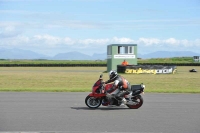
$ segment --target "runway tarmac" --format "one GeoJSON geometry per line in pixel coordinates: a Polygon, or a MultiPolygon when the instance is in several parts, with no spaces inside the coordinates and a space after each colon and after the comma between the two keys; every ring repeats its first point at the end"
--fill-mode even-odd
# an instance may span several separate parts
{"type": "Polygon", "coordinates": [[[144,99],[144,103],[142,107],[138,109],[130,109],[126,106],[116,107],[105,107],[101,106],[97,109],[93,110],[88,108],[85,104],[84,101],[89,92],[60,92],[56,93],[30,92],[0,92],[0,132],[11,132],[15,133],[24,132],[32,132],[36,133],[40,132],[49,133],[57,132],[76,133],[200,133],[200,94],[175,94],[153,93],[146,93],[142,95],[144,99]]]}

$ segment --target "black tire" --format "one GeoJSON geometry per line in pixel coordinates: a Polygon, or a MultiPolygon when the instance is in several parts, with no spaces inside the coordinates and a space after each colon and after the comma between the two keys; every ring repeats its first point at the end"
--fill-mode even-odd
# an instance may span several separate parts
{"type": "Polygon", "coordinates": [[[102,99],[100,98],[98,98],[92,97],[88,95],[85,99],[85,104],[90,108],[94,109],[99,107],[102,103],[102,99]]]}
{"type": "Polygon", "coordinates": [[[127,107],[129,107],[131,109],[136,109],[140,108],[143,104],[143,97],[140,95],[138,95],[134,97],[133,100],[138,102],[134,105],[127,105],[127,107]]]}

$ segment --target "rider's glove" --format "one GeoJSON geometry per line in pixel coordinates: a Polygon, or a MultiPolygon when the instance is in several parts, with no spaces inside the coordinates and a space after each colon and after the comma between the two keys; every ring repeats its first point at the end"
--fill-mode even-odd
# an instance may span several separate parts
{"type": "Polygon", "coordinates": [[[122,91],[123,89],[122,85],[121,87],[120,85],[119,90],[122,91]]]}
{"type": "Polygon", "coordinates": [[[108,82],[109,81],[105,81],[104,84],[107,84],[108,82]]]}

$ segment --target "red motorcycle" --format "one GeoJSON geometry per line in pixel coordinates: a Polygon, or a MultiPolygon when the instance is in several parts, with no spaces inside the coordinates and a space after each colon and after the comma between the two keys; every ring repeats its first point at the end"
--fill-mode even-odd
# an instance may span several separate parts
{"type": "Polygon", "coordinates": [[[93,86],[92,89],[92,93],[89,94],[85,99],[85,103],[88,107],[93,109],[97,108],[101,105],[106,106],[112,105],[119,106],[123,104],[130,108],[131,109],[136,109],[140,108],[143,104],[143,97],[139,94],[144,93],[145,86],[142,82],[142,84],[135,85],[131,85],[131,93],[127,95],[126,95],[123,97],[127,100],[126,101],[124,104],[123,102],[118,100],[115,98],[115,94],[119,93],[120,89],[116,89],[110,93],[109,94],[109,95],[105,93],[106,91],[112,87],[112,84],[104,84],[102,77],[103,76],[101,73],[100,77],[93,86]]]}

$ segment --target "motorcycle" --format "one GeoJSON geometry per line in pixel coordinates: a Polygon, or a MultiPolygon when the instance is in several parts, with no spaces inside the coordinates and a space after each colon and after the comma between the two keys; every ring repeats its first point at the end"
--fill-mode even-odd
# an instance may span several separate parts
{"type": "Polygon", "coordinates": [[[142,98],[141,94],[144,93],[145,86],[143,83],[135,85],[131,85],[131,94],[130,92],[129,94],[124,96],[125,100],[126,98],[126,102],[124,103],[115,98],[115,94],[119,93],[120,89],[116,88],[115,90],[111,92],[106,94],[106,91],[112,87],[112,84],[104,84],[103,77],[102,73],[99,78],[95,83],[92,88],[92,92],[85,98],[85,103],[89,108],[94,109],[98,108],[100,105],[105,106],[120,106],[124,104],[125,105],[129,108],[132,109],[136,109],[140,108],[143,104],[143,96],[142,98]]]}

